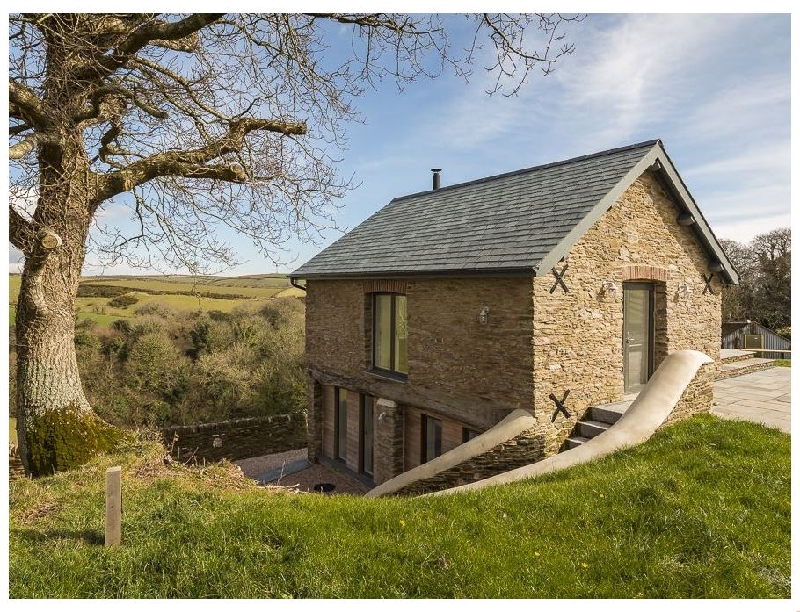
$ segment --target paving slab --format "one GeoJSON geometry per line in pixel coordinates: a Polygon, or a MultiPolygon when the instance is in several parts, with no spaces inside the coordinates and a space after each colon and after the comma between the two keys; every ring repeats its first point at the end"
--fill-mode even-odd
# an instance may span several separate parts
{"type": "Polygon", "coordinates": [[[714,385],[714,403],[711,413],[724,418],[732,418],[748,420],[790,432],[790,387],[791,369],[782,367],[772,368],[718,381],[714,385]]]}

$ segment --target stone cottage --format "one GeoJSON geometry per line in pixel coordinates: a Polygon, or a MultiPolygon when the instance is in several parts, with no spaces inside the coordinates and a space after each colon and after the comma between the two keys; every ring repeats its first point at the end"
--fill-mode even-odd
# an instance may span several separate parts
{"type": "MultiPolygon", "coordinates": [[[[557,452],[576,423],[589,408],[637,394],[670,350],[698,349],[718,361],[721,341],[721,286],[739,279],[660,141],[656,140],[442,188],[435,173],[433,190],[397,198],[291,274],[294,280],[306,280],[306,361],[309,377],[309,460],[332,462],[374,486],[448,451],[492,427],[517,408],[535,416],[540,444],[532,460],[557,452]]],[[[709,410],[710,393],[697,393],[684,409],[690,412],[709,410]]]]}

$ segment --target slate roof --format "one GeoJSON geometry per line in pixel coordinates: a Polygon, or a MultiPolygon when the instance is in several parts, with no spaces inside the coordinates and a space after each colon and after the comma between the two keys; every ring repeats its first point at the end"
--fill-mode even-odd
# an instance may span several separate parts
{"type": "MultiPolygon", "coordinates": [[[[659,161],[672,166],[659,140],[653,140],[624,147],[397,198],[292,273],[293,278],[352,277],[519,272],[536,273],[537,269],[549,270],[596,220],[643,171],[659,161]]],[[[729,265],[715,238],[692,201],[686,208],[700,218],[701,232],[713,254],[729,265]]]]}

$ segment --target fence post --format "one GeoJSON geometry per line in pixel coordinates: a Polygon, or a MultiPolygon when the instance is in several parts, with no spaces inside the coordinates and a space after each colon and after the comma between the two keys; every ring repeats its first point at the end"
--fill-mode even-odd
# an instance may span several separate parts
{"type": "Polygon", "coordinates": [[[105,508],[105,546],[119,546],[121,543],[121,513],[122,509],[121,488],[121,466],[117,466],[106,469],[105,508]]]}

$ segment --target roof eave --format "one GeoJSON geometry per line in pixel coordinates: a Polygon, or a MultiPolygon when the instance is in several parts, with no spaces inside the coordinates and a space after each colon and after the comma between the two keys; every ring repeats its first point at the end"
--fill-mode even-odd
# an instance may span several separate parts
{"type": "Polygon", "coordinates": [[[535,271],[533,267],[528,266],[524,267],[469,269],[419,270],[407,270],[367,271],[316,273],[302,273],[294,272],[290,274],[290,278],[296,280],[302,279],[307,280],[315,280],[319,279],[330,280],[362,280],[397,278],[450,278],[483,276],[488,277],[529,276],[535,276],[535,271]]]}
{"type": "Polygon", "coordinates": [[[645,154],[642,158],[593,208],[540,262],[536,268],[540,271],[550,270],[567,255],[571,248],[641,175],[648,169],[655,166],[667,180],[679,204],[695,218],[696,234],[707,251],[713,258],[709,265],[715,261],[720,261],[728,283],[738,284],[739,280],[738,274],[723,250],[664,149],[661,141],[656,141],[652,149],[645,154]]]}

